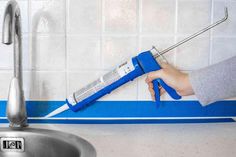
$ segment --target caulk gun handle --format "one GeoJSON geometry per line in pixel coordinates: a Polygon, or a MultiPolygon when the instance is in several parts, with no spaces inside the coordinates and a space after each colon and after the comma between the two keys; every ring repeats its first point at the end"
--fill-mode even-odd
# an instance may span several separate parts
{"type": "Polygon", "coordinates": [[[160,95],[159,86],[162,86],[165,90],[172,98],[177,100],[180,99],[181,99],[181,97],[174,89],[169,86],[161,79],[156,79],[151,83],[153,83],[153,87],[155,92],[155,98],[157,106],[161,105],[160,104],[160,95]]]}
{"type": "MultiPolygon", "coordinates": [[[[161,67],[154,57],[150,51],[148,51],[140,53],[137,57],[138,60],[140,65],[146,74],[147,73],[154,71],[162,69],[161,68],[161,67]]],[[[158,79],[153,80],[153,86],[155,93],[156,104],[159,106],[160,104],[160,95],[159,86],[162,86],[169,95],[174,99],[181,99],[181,96],[172,88],[165,83],[162,79],[158,78],[158,79]]]]}
{"type": "Polygon", "coordinates": [[[178,100],[176,99],[181,99],[181,97],[176,91],[176,90],[167,85],[162,79],[158,79],[158,81],[160,84],[167,92],[172,98],[178,100]]]}

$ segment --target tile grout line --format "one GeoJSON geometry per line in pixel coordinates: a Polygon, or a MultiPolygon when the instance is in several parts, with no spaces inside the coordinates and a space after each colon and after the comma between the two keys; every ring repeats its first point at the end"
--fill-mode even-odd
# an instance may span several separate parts
{"type": "MultiPolygon", "coordinates": [[[[27,93],[29,101],[30,100],[31,100],[34,94],[32,94],[32,89],[34,85],[33,84],[37,81],[33,80],[34,76],[32,73],[32,69],[35,69],[35,67],[33,67],[33,57],[32,48],[33,50],[32,46],[33,40],[32,42],[33,38],[33,34],[31,30],[32,27],[31,22],[32,24],[31,17],[32,13],[31,12],[32,4],[32,0],[28,0],[28,44],[29,60],[29,69],[30,77],[29,75],[30,80],[28,81],[30,82],[28,86],[28,90],[26,90],[30,93],[27,93]]],[[[23,68],[23,72],[25,71],[23,68]]],[[[41,93],[36,93],[39,94],[41,93]]],[[[37,92],[39,92],[38,90],[37,92]]]]}
{"type": "Polygon", "coordinates": [[[101,15],[100,20],[101,20],[100,23],[101,21],[100,26],[101,24],[100,28],[101,26],[100,31],[100,68],[98,69],[104,69],[103,54],[103,50],[104,38],[103,34],[105,31],[105,18],[104,11],[105,5],[104,7],[105,3],[105,0],[101,0],[100,3],[100,10],[101,8],[100,13],[101,14],[100,17],[101,15]]]}
{"type": "MultiPolygon", "coordinates": [[[[192,35],[191,33],[185,34],[177,34],[179,35],[173,34],[164,34],[166,35],[160,34],[154,34],[144,33],[140,34],[136,33],[128,34],[129,33],[123,34],[119,34],[113,33],[115,34],[110,33],[108,34],[103,34],[103,37],[135,37],[139,35],[143,37],[165,37],[172,37],[176,36],[181,37],[189,37],[187,36],[192,35]]],[[[101,33],[99,34],[71,34],[67,33],[68,36],[72,36],[87,37],[100,37],[101,33]]],[[[64,33],[49,33],[51,34],[46,33],[42,33],[38,32],[37,35],[42,37],[46,37],[50,35],[51,36],[62,36],[66,34],[64,33]]],[[[216,35],[213,37],[226,38],[236,38],[236,35],[216,35]]],[[[32,34],[33,33],[22,32],[23,36],[24,35],[32,34]]],[[[201,37],[206,37],[209,35],[206,35],[202,34],[201,37]]]]}
{"type": "MultiPolygon", "coordinates": [[[[138,35],[137,39],[138,37],[138,50],[140,54],[142,47],[141,49],[142,45],[142,41],[141,37],[142,29],[142,0],[138,0],[138,7],[137,11],[138,19],[137,17],[138,22],[137,23],[138,35]]],[[[139,95],[140,95],[139,91],[140,85],[140,78],[138,78],[137,80],[136,91],[137,89],[136,94],[136,100],[139,100],[139,95]]]]}
{"type": "MultiPolygon", "coordinates": [[[[31,38],[32,40],[31,25],[31,17],[30,19],[31,15],[31,1],[33,0],[28,0],[28,35],[27,33],[28,37],[28,45],[29,59],[30,69],[34,68],[32,66],[32,56],[31,47],[32,42],[31,38]]],[[[23,33],[22,34],[23,36],[23,33]]]]}
{"type": "MultiPolygon", "coordinates": [[[[210,40],[209,38],[210,42],[210,46],[208,60],[208,66],[212,64],[212,57],[213,43],[213,35],[212,37],[213,33],[213,30],[210,30],[210,40]]],[[[211,0],[211,16],[210,14],[211,18],[210,16],[211,20],[210,20],[212,24],[214,20],[214,14],[213,16],[214,12],[214,0],[211,0]]]]}
{"type": "MultiPolygon", "coordinates": [[[[63,70],[51,70],[43,69],[45,70],[31,69],[23,69],[23,72],[53,72],[64,73],[67,71],[63,70]]],[[[99,71],[107,71],[107,72],[112,69],[96,69],[92,68],[94,69],[82,69],[68,70],[69,74],[71,72],[77,72],[82,71],[80,72],[84,72],[88,71],[86,72],[90,72],[94,71],[92,72],[99,71]]],[[[0,68],[0,72],[5,72],[3,71],[7,72],[6,71],[12,72],[13,68],[12,69],[8,68],[0,68]]]]}
{"type": "MultiPolygon", "coordinates": [[[[31,0],[26,1],[29,3],[27,3],[28,5],[28,9],[27,7],[28,11],[27,9],[28,17],[28,27],[27,25],[28,29],[27,33],[30,34],[30,24],[31,20],[30,22],[31,16],[31,0]]],[[[23,33],[22,32],[22,34],[23,34],[23,33]]]]}
{"type": "MultiPolygon", "coordinates": [[[[183,34],[179,35],[171,34],[164,35],[152,34],[147,34],[143,33],[141,34],[135,33],[137,34],[104,34],[103,37],[114,37],[112,36],[117,37],[135,37],[139,35],[142,37],[164,37],[162,38],[169,37],[176,37],[174,36],[183,37],[187,37],[192,34],[188,33],[190,34],[183,34]]],[[[49,33],[51,34],[45,33],[38,33],[36,34],[40,37],[55,36],[63,36],[66,34],[64,33],[49,33]]],[[[67,36],[71,36],[88,37],[100,37],[100,34],[96,35],[97,34],[67,34],[67,36]]],[[[236,36],[234,35],[216,35],[218,34],[214,35],[214,39],[215,37],[218,38],[236,38],[236,36]]],[[[32,33],[22,32],[22,35],[33,35],[32,33]]],[[[206,37],[209,35],[203,35],[205,34],[201,35],[201,37],[206,37]]],[[[1,31],[0,33],[2,33],[1,31]]]]}
{"type": "Polygon", "coordinates": [[[69,76],[68,69],[68,47],[67,43],[68,44],[67,32],[68,26],[67,28],[68,24],[68,13],[69,15],[68,10],[69,10],[68,7],[69,0],[65,0],[65,16],[64,14],[65,18],[65,35],[64,33],[65,37],[65,71],[66,87],[66,98],[69,94],[69,81],[68,77],[69,79],[68,74],[69,76]]]}
{"type": "MultiPolygon", "coordinates": [[[[178,0],[176,0],[175,3],[176,7],[175,5],[175,30],[174,43],[177,43],[178,39],[178,34],[177,36],[178,30],[178,3],[179,5],[178,0]]],[[[175,49],[174,52],[174,65],[177,66],[177,49],[175,49]]]]}

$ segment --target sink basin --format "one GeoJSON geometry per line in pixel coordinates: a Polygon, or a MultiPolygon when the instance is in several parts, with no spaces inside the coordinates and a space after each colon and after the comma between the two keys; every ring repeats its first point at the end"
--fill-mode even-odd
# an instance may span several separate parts
{"type": "Polygon", "coordinates": [[[90,143],[83,139],[77,136],[57,131],[41,129],[26,128],[20,129],[0,128],[1,148],[0,153],[0,157],[96,157],[96,152],[94,148],[90,143]]]}

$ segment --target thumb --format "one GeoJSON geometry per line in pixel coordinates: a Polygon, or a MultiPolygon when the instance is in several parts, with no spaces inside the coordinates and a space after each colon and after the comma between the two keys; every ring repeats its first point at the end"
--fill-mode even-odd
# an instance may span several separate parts
{"type": "Polygon", "coordinates": [[[149,83],[158,78],[161,78],[162,80],[163,76],[163,69],[158,70],[153,72],[148,73],[146,80],[146,83],[149,83]]]}

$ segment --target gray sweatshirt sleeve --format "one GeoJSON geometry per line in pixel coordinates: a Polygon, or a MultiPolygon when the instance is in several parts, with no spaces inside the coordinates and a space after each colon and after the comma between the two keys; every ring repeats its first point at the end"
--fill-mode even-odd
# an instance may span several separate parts
{"type": "Polygon", "coordinates": [[[196,96],[199,100],[202,105],[204,106],[219,100],[235,97],[236,95],[236,56],[232,58],[211,66],[198,70],[194,71],[189,75],[190,77],[190,81],[196,96]]]}

